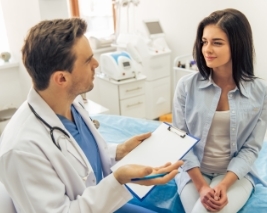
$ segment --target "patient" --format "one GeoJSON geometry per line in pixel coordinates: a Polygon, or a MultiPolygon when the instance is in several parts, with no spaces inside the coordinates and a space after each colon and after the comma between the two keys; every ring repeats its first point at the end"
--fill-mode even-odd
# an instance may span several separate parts
{"type": "Polygon", "coordinates": [[[127,203],[132,197],[124,185],[134,178],[143,177],[152,173],[168,173],[165,177],[136,182],[137,184],[146,185],[164,184],[171,180],[177,173],[177,169],[183,163],[180,161],[173,164],[167,164],[157,168],[153,168],[142,165],[131,165],[123,166],[111,174],[110,167],[152,134],[144,134],[134,137],[120,145],[108,145],[97,131],[84,108],[74,99],[81,94],[92,90],[95,70],[99,63],[94,59],[89,42],[84,35],[87,25],[83,19],[74,18],[74,19],[43,21],[31,28],[22,49],[23,62],[33,82],[33,87],[30,91],[26,100],[19,108],[6,127],[0,140],[0,180],[5,186],[15,205],[17,211],[22,213],[41,212],[109,213],[114,212],[122,213],[153,212],[147,209],[127,203]]]}
{"type": "Polygon", "coordinates": [[[193,51],[193,55],[199,69],[199,72],[185,76],[179,81],[174,95],[173,112],[173,121],[175,126],[201,139],[199,143],[184,158],[185,162],[180,173],[175,178],[183,207],[187,213],[222,212],[227,213],[238,212],[249,198],[258,177],[253,165],[262,146],[266,130],[267,116],[267,88],[265,83],[254,75],[254,49],[250,24],[244,14],[233,8],[213,12],[199,23],[193,51]]]}

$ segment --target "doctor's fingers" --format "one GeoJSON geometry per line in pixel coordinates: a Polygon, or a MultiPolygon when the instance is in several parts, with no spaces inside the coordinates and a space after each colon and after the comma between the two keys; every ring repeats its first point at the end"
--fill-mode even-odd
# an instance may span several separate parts
{"type": "Polygon", "coordinates": [[[140,144],[141,143],[146,139],[150,137],[151,136],[151,132],[147,132],[149,133],[145,133],[140,135],[135,136],[131,138],[125,142],[124,142],[126,150],[130,151],[140,144]]]}
{"type": "Polygon", "coordinates": [[[153,172],[153,168],[148,166],[139,165],[133,164],[130,164],[119,167],[115,172],[114,170],[113,174],[119,183],[123,184],[131,182],[132,179],[137,178],[141,178],[150,174],[153,172]]]}
{"type": "Polygon", "coordinates": [[[144,185],[148,186],[153,185],[162,185],[167,183],[171,180],[177,175],[178,171],[179,170],[172,170],[172,171],[168,173],[162,177],[155,178],[151,179],[138,181],[134,182],[135,183],[140,185],[144,185]]]}
{"type": "Polygon", "coordinates": [[[178,161],[172,164],[169,162],[162,166],[154,168],[154,172],[152,172],[156,174],[159,173],[167,173],[177,169],[183,165],[183,161],[178,161]]]}
{"type": "Polygon", "coordinates": [[[150,137],[151,136],[151,132],[148,132],[146,133],[134,136],[135,139],[142,142],[144,140],[150,137]]]}

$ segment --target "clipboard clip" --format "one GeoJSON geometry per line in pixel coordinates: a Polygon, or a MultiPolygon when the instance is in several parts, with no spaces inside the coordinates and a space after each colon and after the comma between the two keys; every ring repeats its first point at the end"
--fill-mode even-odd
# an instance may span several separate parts
{"type": "Polygon", "coordinates": [[[173,132],[178,135],[182,138],[184,138],[186,136],[186,132],[183,131],[174,127],[171,125],[165,122],[164,122],[167,126],[168,124],[168,129],[167,127],[168,130],[173,132]]]}
{"type": "Polygon", "coordinates": [[[185,132],[174,127],[169,126],[168,129],[168,130],[173,132],[178,135],[182,138],[183,138],[187,135],[186,134],[185,132]]]}

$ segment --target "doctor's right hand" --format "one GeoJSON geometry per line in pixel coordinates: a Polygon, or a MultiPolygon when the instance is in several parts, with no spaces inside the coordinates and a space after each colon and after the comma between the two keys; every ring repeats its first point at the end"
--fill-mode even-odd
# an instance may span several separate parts
{"type": "Polygon", "coordinates": [[[169,163],[167,163],[163,166],[155,168],[147,166],[131,164],[123,166],[122,166],[115,171],[114,170],[113,174],[119,183],[122,184],[128,183],[130,182],[142,185],[148,185],[146,186],[153,185],[158,185],[165,184],[175,177],[175,176],[178,172],[178,168],[183,164],[183,161],[178,161],[173,164],[169,163]],[[148,175],[161,174],[163,173],[167,173],[163,177],[153,178],[154,179],[141,180],[132,182],[132,179],[141,178],[142,178],[148,175]]]}

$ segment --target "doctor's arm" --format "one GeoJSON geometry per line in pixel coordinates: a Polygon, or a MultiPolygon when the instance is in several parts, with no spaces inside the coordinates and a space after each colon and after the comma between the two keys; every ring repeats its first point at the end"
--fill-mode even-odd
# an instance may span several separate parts
{"type": "Polygon", "coordinates": [[[66,178],[67,172],[63,166],[61,174],[56,173],[50,162],[42,152],[42,151],[32,147],[30,152],[15,150],[10,151],[1,156],[0,166],[0,170],[6,172],[1,174],[1,179],[19,211],[20,212],[28,212],[26,213],[36,212],[40,213],[44,212],[54,213],[52,212],[89,213],[93,213],[112,212],[119,208],[131,199],[132,197],[126,188],[117,181],[113,174],[111,174],[102,180],[98,185],[85,188],[84,183],[80,182],[75,183],[64,184],[68,179],[66,178]],[[77,196],[69,192],[76,191],[77,196]]]}
{"type": "Polygon", "coordinates": [[[116,161],[119,161],[121,159],[135,148],[146,139],[150,137],[151,135],[150,131],[149,133],[142,134],[135,136],[131,138],[125,142],[118,145],[116,151],[116,158],[115,156],[116,161]]]}

